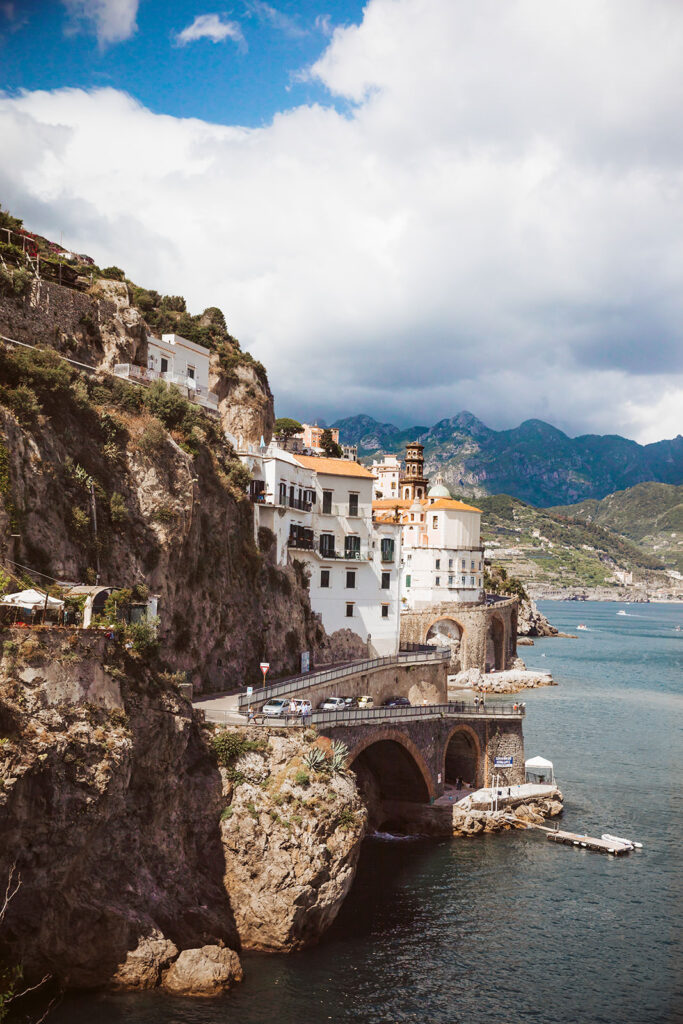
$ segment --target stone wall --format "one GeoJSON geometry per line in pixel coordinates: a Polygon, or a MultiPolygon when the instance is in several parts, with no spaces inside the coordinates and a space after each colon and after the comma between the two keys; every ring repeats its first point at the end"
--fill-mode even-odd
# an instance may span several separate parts
{"type": "Polygon", "coordinates": [[[482,671],[510,668],[517,656],[516,646],[517,632],[518,600],[513,598],[490,605],[449,602],[433,605],[426,609],[401,612],[401,643],[426,643],[430,627],[443,620],[457,625],[461,634],[460,644],[451,661],[451,671],[457,671],[478,668],[482,671]]]}

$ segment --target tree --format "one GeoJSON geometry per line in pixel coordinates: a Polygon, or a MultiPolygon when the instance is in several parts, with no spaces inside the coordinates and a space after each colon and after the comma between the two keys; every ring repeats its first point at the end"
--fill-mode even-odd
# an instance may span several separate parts
{"type": "Polygon", "coordinates": [[[321,436],[321,446],[325,455],[331,458],[342,458],[343,454],[341,446],[336,442],[335,442],[331,431],[329,428],[325,428],[321,436]]]}
{"type": "Polygon", "coordinates": [[[289,438],[302,431],[302,424],[291,418],[283,417],[276,420],[274,426],[274,435],[283,439],[289,438]]]}

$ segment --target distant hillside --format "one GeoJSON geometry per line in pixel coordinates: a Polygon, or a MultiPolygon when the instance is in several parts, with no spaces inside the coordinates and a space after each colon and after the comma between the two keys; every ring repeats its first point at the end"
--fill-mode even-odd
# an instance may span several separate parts
{"type": "MultiPolygon", "coordinates": [[[[609,583],[616,569],[633,571],[636,578],[653,582],[658,575],[664,583],[664,563],[655,554],[645,551],[630,540],[596,524],[568,517],[553,510],[538,509],[509,495],[502,494],[478,499],[478,506],[483,510],[482,529],[484,541],[491,552],[493,562],[502,564],[526,583],[540,583],[565,587],[580,586],[599,586],[609,583]]],[[[571,505],[566,512],[574,510],[571,505]]]]}
{"type": "Polygon", "coordinates": [[[683,571],[683,486],[658,483],[642,483],[628,489],[611,494],[601,500],[586,500],[575,505],[554,507],[548,510],[551,514],[566,515],[581,521],[603,527],[622,535],[634,542],[642,549],[659,557],[667,566],[683,571]]]}
{"type": "Polygon", "coordinates": [[[443,473],[449,487],[470,497],[506,493],[538,507],[572,504],[587,499],[601,499],[612,492],[650,481],[672,484],[683,483],[683,436],[643,446],[616,435],[588,435],[572,438],[541,420],[529,420],[510,430],[493,431],[470,413],[462,412],[455,417],[443,420],[431,427],[417,426],[405,429],[380,423],[368,416],[357,416],[334,422],[344,443],[358,444],[360,457],[375,456],[392,452],[398,454],[407,440],[420,440],[425,446],[426,469],[429,474],[443,473]]]}

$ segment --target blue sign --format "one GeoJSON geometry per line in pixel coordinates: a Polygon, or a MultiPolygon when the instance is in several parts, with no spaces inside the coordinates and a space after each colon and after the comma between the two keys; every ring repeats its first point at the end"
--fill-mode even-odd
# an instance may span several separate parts
{"type": "Polygon", "coordinates": [[[507,757],[494,757],[494,767],[501,768],[507,768],[513,766],[513,756],[507,757]]]}

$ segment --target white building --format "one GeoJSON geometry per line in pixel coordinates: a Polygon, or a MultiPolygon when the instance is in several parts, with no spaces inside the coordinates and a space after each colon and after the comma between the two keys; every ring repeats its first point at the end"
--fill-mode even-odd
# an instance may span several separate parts
{"type": "Polygon", "coordinates": [[[373,491],[373,499],[399,497],[399,481],[401,470],[401,463],[395,455],[386,455],[381,462],[373,459],[372,470],[373,474],[376,478],[373,491]]]}
{"type": "Polygon", "coordinates": [[[295,558],[305,563],[309,569],[311,606],[320,616],[328,635],[339,629],[350,629],[368,642],[369,652],[381,656],[396,653],[399,642],[401,525],[389,522],[373,524],[372,505],[373,474],[367,468],[348,460],[309,456],[290,452],[272,445],[240,454],[254,476],[249,490],[254,504],[255,533],[257,541],[260,527],[267,527],[275,536],[275,557],[282,566],[295,558]]]}
{"type": "Polygon", "coordinates": [[[372,503],[376,522],[398,521],[402,529],[402,568],[401,595],[403,608],[418,609],[443,602],[481,602],[484,598],[484,554],[480,535],[481,510],[449,497],[445,487],[438,485],[429,490],[427,498],[410,501],[403,499],[381,499],[372,503]]]}
{"type": "Polygon", "coordinates": [[[119,376],[130,378],[144,384],[148,384],[160,379],[176,385],[188,398],[209,409],[218,410],[218,397],[209,390],[210,350],[177,334],[164,334],[161,339],[151,336],[147,337],[147,367],[141,367],[134,364],[118,364],[113,371],[119,376]]]}

